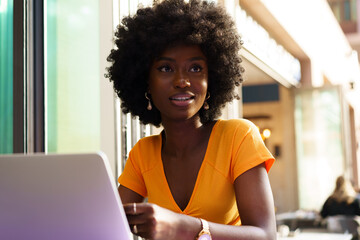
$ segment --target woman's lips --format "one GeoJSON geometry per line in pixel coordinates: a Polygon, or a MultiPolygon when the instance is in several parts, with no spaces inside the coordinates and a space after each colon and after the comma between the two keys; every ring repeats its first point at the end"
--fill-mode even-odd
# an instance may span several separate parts
{"type": "Polygon", "coordinates": [[[175,95],[169,98],[172,104],[176,105],[177,106],[183,107],[187,106],[194,101],[194,96],[189,94],[177,94],[179,95],[175,95]]]}

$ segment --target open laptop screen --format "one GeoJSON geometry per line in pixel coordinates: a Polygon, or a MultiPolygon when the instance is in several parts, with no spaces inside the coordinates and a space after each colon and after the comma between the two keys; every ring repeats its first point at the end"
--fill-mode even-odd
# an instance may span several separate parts
{"type": "Polygon", "coordinates": [[[68,239],[127,240],[131,239],[131,234],[116,187],[114,180],[105,155],[101,153],[95,154],[52,154],[48,155],[42,154],[20,155],[0,155],[0,239],[68,239]]]}

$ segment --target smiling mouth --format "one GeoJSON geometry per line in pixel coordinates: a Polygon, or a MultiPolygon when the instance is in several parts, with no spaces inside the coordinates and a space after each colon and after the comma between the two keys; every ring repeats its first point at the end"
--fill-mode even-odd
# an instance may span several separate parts
{"type": "Polygon", "coordinates": [[[194,101],[195,97],[196,96],[189,95],[185,94],[187,95],[183,95],[173,96],[169,98],[172,104],[175,106],[183,108],[183,107],[187,107],[194,101]]]}
{"type": "Polygon", "coordinates": [[[191,96],[187,97],[170,97],[170,100],[179,101],[187,101],[195,98],[193,97],[195,96],[191,96]]]}

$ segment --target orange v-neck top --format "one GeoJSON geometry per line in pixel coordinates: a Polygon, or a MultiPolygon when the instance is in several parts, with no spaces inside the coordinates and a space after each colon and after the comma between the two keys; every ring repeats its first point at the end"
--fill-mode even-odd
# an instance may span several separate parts
{"type": "Polygon", "coordinates": [[[162,138],[161,134],[142,138],[131,150],[123,172],[118,180],[120,184],[130,189],[144,197],[148,197],[148,202],[154,203],[160,206],[176,212],[206,219],[213,222],[232,225],[240,225],[241,223],[236,203],[236,199],[233,184],[236,178],[246,171],[264,162],[268,172],[274,162],[274,158],[265,146],[262,140],[259,132],[255,125],[249,121],[244,119],[234,119],[232,120],[218,120],[213,127],[208,143],[207,149],[190,199],[184,211],[180,209],[173,197],[165,176],[161,155],[162,138]]]}

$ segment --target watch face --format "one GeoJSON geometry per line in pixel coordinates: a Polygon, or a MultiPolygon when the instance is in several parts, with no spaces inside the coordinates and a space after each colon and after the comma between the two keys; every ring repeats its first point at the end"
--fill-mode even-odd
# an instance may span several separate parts
{"type": "Polygon", "coordinates": [[[200,240],[211,240],[211,236],[208,234],[203,234],[197,239],[200,240]]]}

